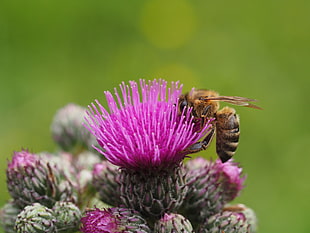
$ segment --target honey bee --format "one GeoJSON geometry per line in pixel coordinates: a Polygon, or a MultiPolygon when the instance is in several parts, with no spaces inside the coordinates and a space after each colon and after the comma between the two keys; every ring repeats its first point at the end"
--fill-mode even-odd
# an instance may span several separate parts
{"type": "Polygon", "coordinates": [[[212,123],[211,131],[205,138],[189,147],[187,150],[188,153],[195,153],[207,148],[216,133],[216,152],[223,163],[230,159],[234,154],[238,146],[240,132],[239,129],[240,122],[239,117],[236,113],[235,109],[226,106],[219,111],[219,101],[221,101],[236,105],[259,109],[261,108],[249,102],[257,101],[256,100],[237,96],[220,96],[216,91],[200,89],[197,90],[193,89],[192,91],[181,96],[180,95],[178,105],[180,115],[185,110],[191,108],[191,113],[193,117],[201,122],[201,128],[211,118],[215,119],[212,123]]]}

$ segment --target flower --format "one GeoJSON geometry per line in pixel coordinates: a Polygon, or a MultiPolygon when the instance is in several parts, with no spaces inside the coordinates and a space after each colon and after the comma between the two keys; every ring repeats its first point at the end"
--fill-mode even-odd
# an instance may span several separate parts
{"type": "Polygon", "coordinates": [[[144,219],[135,211],[129,209],[123,208],[110,208],[102,210],[95,208],[97,209],[87,211],[85,216],[81,220],[82,226],[80,230],[85,233],[103,233],[122,232],[126,232],[128,233],[133,232],[146,233],[151,232],[144,219]]]}
{"type": "Polygon", "coordinates": [[[102,148],[95,148],[108,159],[111,163],[120,167],[135,170],[155,170],[166,169],[180,163],[187,154],[186,149],[197,141],[206,134],[210,126],[209,121],[198,132],[189,110],[179,115],[178,104],[178,97],[180,96],[182,87],[178,82],[171,82],[171,88],[167,88],[167,82],[163,80],[156,80],[150,81],[140,80],[140,91],[136,82],[132,81],[127,86],[124,82],[120,85],[121,95],[115,88],[115,97],[108,91],[104,92],[106,97],[110,112],[106,109],[96,100],[98,107],[93,103],[89,107],[86,126],[95,137],[102,148]]]}
{"type": "Polygon", "coordinates": [[[21,167],[23,167],[34,166],[36,162],[37,158],[37,156],[27,151],[29,150],[23,150],[19,152],[14,152],[12,159],[12,161],[8,163],[8,169],[11,170],[17,170],[21,167]]]}

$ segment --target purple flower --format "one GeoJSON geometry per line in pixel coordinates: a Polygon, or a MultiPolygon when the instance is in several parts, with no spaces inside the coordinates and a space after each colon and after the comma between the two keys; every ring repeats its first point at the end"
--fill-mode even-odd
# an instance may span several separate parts
{"type": "Polygon", "coordinates": [[[227,202],[232,200],[236,198],[240,193],[240,192],[244,187],[244,182],[246,178],[246,176],[242,176],[242,168],[238,167],[238,164],[233,162],[232,160],[227,161],[226,163],[222,163],[220,160],[216,160],[215,164],[218,174],[220,174],[223,190],[225,190],[226,191],[222,193],[224,197],[227,202]]]}
{"type": "Polygon", "coordinates": [[[151,232],[145,221],[137,212],[129,209],[123,208],[110,208],[102,210],[95,208],[97,209],[87,211],[84,217],[81,218],[82,226],[80,230],[85,233],[102,233],[125,232],[129,232],[146,233],[151,232]]]}
{"type": "Polygon", "coordinates": [[[20,168],[21,167],[25,167],[34,166],[36,162],[37,158],[38,159],[36,155],[32,154],[26,150],[23,150],[19,152],[14,152],[14,154],[12,158],[12,161],[8,163],[8,167],[9,171],[11,169],[15,170],[20,168]]]}
{"type": "Polygon", "coordinates": [[[178,105],[178,98],[181,94],[182,84],[171,82],[171,88],[167,88],[167,82],[163,80],[156,80],[150,81],[140,80],[140,91],[137,83],[132,80],[128,86],[124,82],[120,85],[121,95],[115,88],[115,97],[107,90],[105,94],[109,107],[109,111],[106,109],[96,100],[97,106],[93,103],[89,108],[86,126],[97,139],[98,143],[103,148],[95,148],[102,154],[113,164],[125,168],[135,170],[156,170],[168,168],[180,163],[187,154],[185,149],[196,142],[207,133],[210,126],[209,122],[198,132],[189,110],[183,114],[179,114],[178,105]]]}
{"type": "Polygon", "coordinates": [[[86,212],[86,216],[81,219],[83,226],[81,230],[83,232],[113,232],[122,230],[124,229],[119,229],[117,222],[117,219],[112,215],[112,211],[110,209],[104,210],[94,209],[96,210],[86,212]]]}

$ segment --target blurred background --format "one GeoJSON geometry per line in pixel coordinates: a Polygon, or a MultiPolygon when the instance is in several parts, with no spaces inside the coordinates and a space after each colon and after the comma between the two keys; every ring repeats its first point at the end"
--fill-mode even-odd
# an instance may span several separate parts
{"type": "MultiPolygon", "coordinates": [[[[236,107],[241,119],[241,137],[235,160],[241,164],[247,177],[246,187],[236,201],[247,205],[255,210],[259,219],[259,233],[310,232],[309,210],[310,204],[309,166],[310,160],[309,88],[310,84],[309,58],[310,50],[310,2],[303,0],[290,1],[270,0],[205,1],[167,0],[132,0],[128,3],[116,1],[63,1],[33,0],[29,1],[1,1],[0,6],[0,191],[0,207],[10,198],[6,190],[5,172],[7,161],[14,152],[27,147],[31,152],[54,151],[55,147],[50,135],[50,124],[55,113],[59,108],[71,102],[86,106],[96,98],[104,102],[103,91],[111,90],[123,81],[160,78],[172,81],[180,80],[184,85],[184,91],[189,91],[192,87],[213,89],[224,95],[236,95],[258,99],[263,111],[248,108],[236,107]]],[[[215,156],[214,146],[198,155],[207,157],[215,156]]]]}

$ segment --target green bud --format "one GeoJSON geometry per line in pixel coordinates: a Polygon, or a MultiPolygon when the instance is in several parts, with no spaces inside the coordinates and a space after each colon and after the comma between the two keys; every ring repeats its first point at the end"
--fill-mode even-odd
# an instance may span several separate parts
{"type": "Polygon", "coordinates": [[[83,126],[84,118],[86,115],[86,109],[78,105],[71,103],[58,110],[54,117],[51,127],[52,136],[54,140],[63,150],[72,152],[74,154],[78,154],[82,150],[86,149],[90,149],[95,151],[91,146],[95,141],[93,135],[83,126]]]}
{"type": "Polygon", "coordinates": [[[21,152],[16,152],[13,157],[12,162],[8,163],[7,174],[7,182],[8,190],[17,205],[21,208],[23,208],[27,205],[38,202],[50,208],[53,206],[56,201],[74,201],[75,199],[73,192],[73,187],[70,181],[66,179],[66,176],[60,168],[56,164],[47,162],[42,159],[38,156],[25,151],[21,152]]]}
{"type": "Polygon", "coordinates": [[[170,213],[170,214],[165,213],[163,217],[155,223],[154,232],[161,233],[191,233],[193,232],[193,228],[189,220],[187,219],[183,216],[179,214],[170,213]]]}
{"type": "Polygon", "coordinates": [[[119,206],[122,202],[121,203],[120,190],[120,174],[119,167],[116,166],[105,160],[95,165],[93,171],[93,185],[98,193],[99,199],[104,202],[112,206],[119,206]]]}
{"type": "Polygon", "coordinates": [[[53,208],[54,216],[56,217],[57,221],[55,224],[57,228],[58,232],[64,232],[68,233],[75,232],[78,230],[81,217],[81,213],[78,207],[72,203],[70,202],[56,202],[55,206],[53,208]]]}
{"type": "Polygon", "coordinates": [[[206,219],[206,221],[202,224],[200,228],[199,233],[217,233],[221,232],[230,233],[255,233],[257,228],[257,222],[256,217],[254,211],[241,204],[233,205],[227,206],[220,212],[206,219]]]}
{"type": "Polygon", "coordinates": [[[15,233],[14,227],[17,216],[21,211],[21,209],[12,201],[11,201],[4,205],[0,211],[0,224],[3,228],[6,233],[15,233]]]}
{"type": "Polygon", "coordinates": [[[182,167],[177,167],[171,170],[164,170],[155,174],[151,171],[148,175],[146,172],[141,173],[134,171],[125,169],[121,171],[121,175],[120,179],[121,185],[121,197],[124,204],[127,208],[135,209],[143,215],[155,219],[159,219],[166,212],[177,210],[182,203],[188,187],[185,184],[185,177],[182,167]]]}
{"type": "Polygon", "coordinates": [[[57,221],[54,215],[52,210],[38,203],[33,204],[25,207],[23,211],[20,212],[17,217],[15,224],[15,229],[17,233],[52,233],[58,232],[57,231],[55,223],[57,221]]]}

